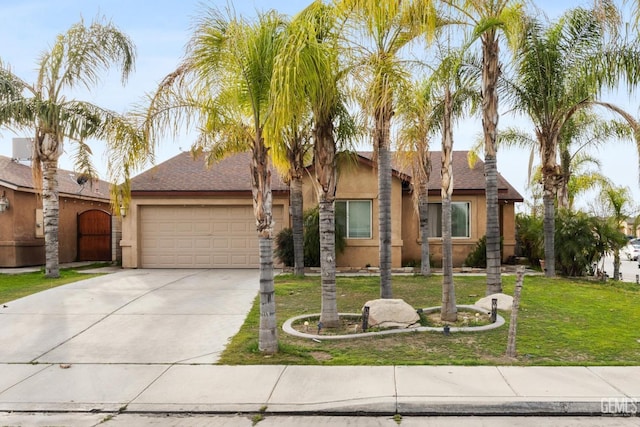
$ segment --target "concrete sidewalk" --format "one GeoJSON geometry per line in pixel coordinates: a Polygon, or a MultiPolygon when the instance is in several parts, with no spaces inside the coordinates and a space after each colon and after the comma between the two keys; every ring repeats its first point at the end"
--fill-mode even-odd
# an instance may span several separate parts
{"type": "Polygon", "coordinates": [[[636,415],[640,409],[640,367],[566,367],[346,366],[224,366],[215,364],[228,339],[235,334],[243,322],[257,292],[258,272],[254,270],[122,270],[113,274],[86,280],[46,291],[0,306],[0,412],[22,411],[26,412],[173,413],[229,413],[306,414],[501,415],[636,415]]]}
{"type": "Polygon", "coordinates": [[[466,367],[444,366],[357,366],[244,366],[137,364],[76,364],[69,366],[57,364],[2,364],[0,370],[0,411],[44,412],[48,411],[150,413],[213,413],[334,414],[473,415],[637,415],[640,408],[640,367],[466,367]]]}

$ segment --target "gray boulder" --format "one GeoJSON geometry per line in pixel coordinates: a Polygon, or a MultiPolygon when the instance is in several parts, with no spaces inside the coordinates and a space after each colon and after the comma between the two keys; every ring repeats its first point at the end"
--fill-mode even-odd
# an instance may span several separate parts
{"type": "Polygon", "coordinates": [[[495,298],[497,299],[497,309],[502,310],[508,311],[512,310],[513,301],[513,297],[502,293],[497,293],[485,297],[478,300],[475,305],[485,309],[489,312],[491,311],[492,299],[495,298]]]}
{"type": "Polygon", "coordinates": [[[369,314],[368,323],[369,327],[388,328],[407,328],[419,326],[419,316],[416,310],[410,305],[405,302],[401,299],[378,299],[367,301],[364,306],[369,306],[369,314]]]}

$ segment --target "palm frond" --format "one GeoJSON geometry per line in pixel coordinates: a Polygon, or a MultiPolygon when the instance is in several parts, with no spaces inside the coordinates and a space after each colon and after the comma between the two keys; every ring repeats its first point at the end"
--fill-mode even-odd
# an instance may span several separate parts
{"type": "Polygon", "coordinates": [[[82,20],[72,26],[67,32],[59,35],[51,48],[41,56],[39,66],[38,85],[39,91],[46,92],[48,97],[53,100],[58,100],[64,90],[71,89],[80,85],[90,89],[98,83],[102,74],[114,65],[121,69],[121,82],[125,83],[129,74],[133,71],[135,59],[135,48],[132,41],[114,25],[103,18],[97,17],[88,27],[82,20]]]}

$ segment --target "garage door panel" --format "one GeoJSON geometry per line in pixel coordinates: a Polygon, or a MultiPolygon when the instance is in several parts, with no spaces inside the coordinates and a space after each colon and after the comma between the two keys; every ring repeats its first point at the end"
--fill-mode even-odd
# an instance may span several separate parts
{"type": "Polygon", "coordinates": [[[176,248],[179,249],[193,249],[194,247],[194,241],[189,239],[180,239],[176,241],[176,248]]]}
{"type": "Polygon", "coordinates": [[[157,248],[162,249],[175,249],[177,243],[175,240],[171,239],[164,238],[160,238],[157,242],[157,248]]]}
{"type": "Polygon", "coordinates": [[[250,243],[245,240],[235,238],[231,240],[231,249],[247,249],[250,243]]]}
{"type": "Polygon", "coordinates": [[[194,239],[194,248],[199,249],[211,249],[213,243],[211,239],[194,239]]]}
{"type": "MultiPolygon", "coordinates": [[[[142,267],[153,268],[255,268],[259,266],[258,240],[252,206],[142,206],[140,216],[141,220],[141,259],[142,267]]],[[[283,206],[273,206],[273,215],[276,233],[282,228],[283,206]]]]}
{"type": "Polygon", "coordinates": [[[210,234],[212,231],[212,224],[208,223],[202,223],[198,222],[193,224],[193,229],[194,233],[199,234],[210,234]]]}
{"type": "Polygon", "coordinates": [[[249,232],[249,228],[247,224],[239,223],[231,223],[230,226],[231,232],[236,233],[241,233],[245,234],[249,232]]]}
{"type": "Polygon", "coordinates": [[[231,261],[232,265],[237,266],[249,263],[250,261],[250,257],[246,256],[237,255],[231,257],[231,261]]]}
{"type": "Polygon", "coordinates": [[[229,231],[229,224],[227,223],[216,223],[212,224],[212,232],[217,233],[228,233],[229,231]]]}

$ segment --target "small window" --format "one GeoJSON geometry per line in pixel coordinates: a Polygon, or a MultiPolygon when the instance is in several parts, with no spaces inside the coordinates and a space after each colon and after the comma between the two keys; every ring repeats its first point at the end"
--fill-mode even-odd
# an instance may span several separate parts
{"type": "Polygon", "coordinates": [[[372,224],[372,217],[371,213],[372,203],[370,200],[348,200],[346,201],[336,201],[335,206],[336,224],[343,232],[346,238],[355,239],[371,239],[372,235],[371,222],[372,224]]]}
{"type": "MultiPolygon", "coordinates": [[[[466,202],[451,202],[452,234],[452,238],[470,238],[469,221],[470,204],[466,202]]],[[[442,203],[429,203],[428,211],[429,219],[429,237],[442,237],[442,203]]]]}

